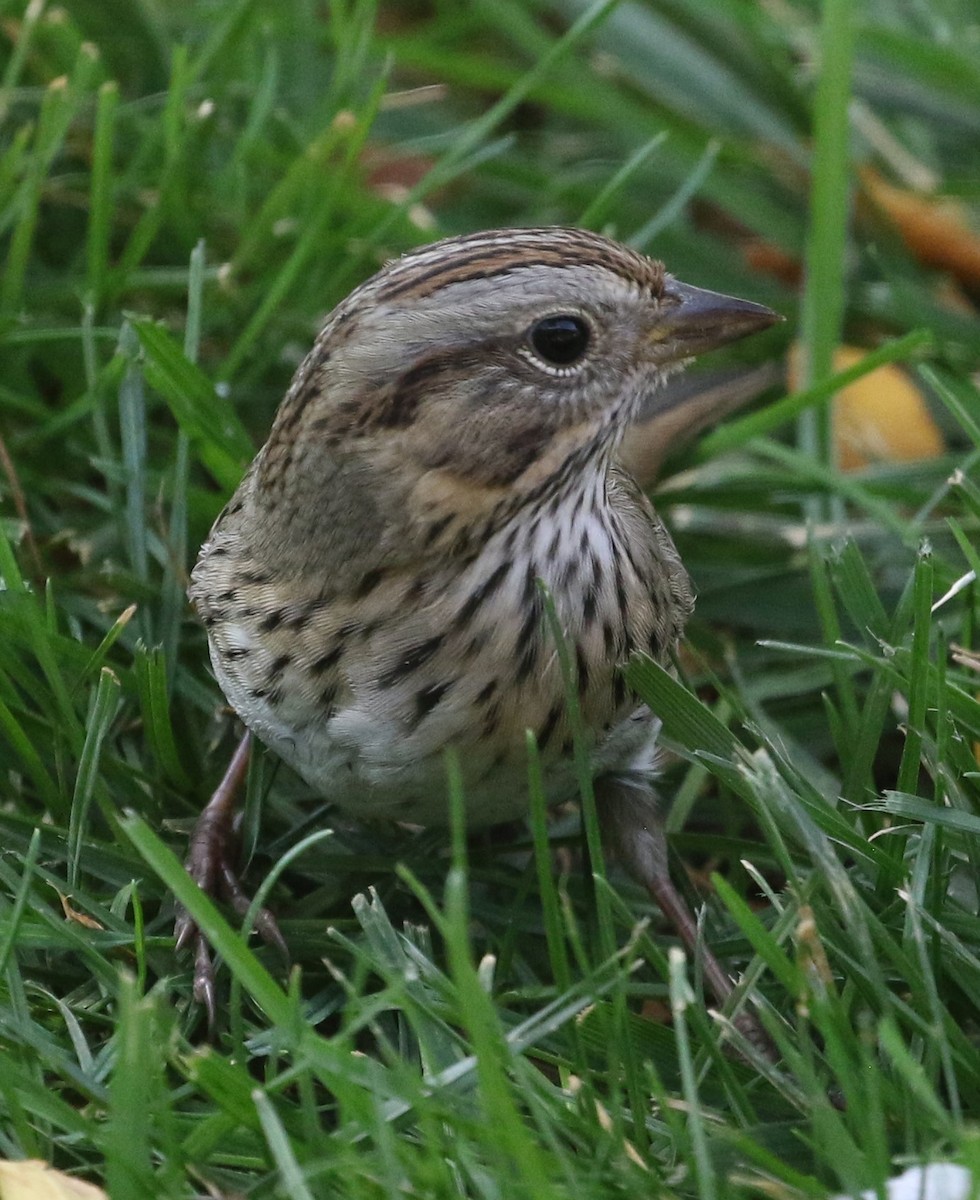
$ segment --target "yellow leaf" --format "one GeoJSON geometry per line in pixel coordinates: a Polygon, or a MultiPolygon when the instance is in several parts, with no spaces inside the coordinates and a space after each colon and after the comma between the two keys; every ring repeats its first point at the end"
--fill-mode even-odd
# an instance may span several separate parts
{"type": "MultiPolygon", "coordinates": [[[[935,458],[946,450],[943,435],[933,420],[921,391],[903,371],[893,364],[885,364],[841,390],[835,398],[832,420],[836,459],[842,471],[855,470],[875,462],[899,462],[935,458]]],[[[851,346],[842,346],[834,353],[834,371],[841,371],[859,362],[867,352],[851,346]]],[[[799,382],[799,349],[795,346],[790,356],[790,382],[795,389],[799,382]]]]}

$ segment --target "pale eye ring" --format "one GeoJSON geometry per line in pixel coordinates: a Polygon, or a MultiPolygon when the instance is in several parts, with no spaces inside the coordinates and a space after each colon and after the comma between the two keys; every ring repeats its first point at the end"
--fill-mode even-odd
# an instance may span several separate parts
{"type": "Polygon", "coordinates": [[[587,320],[578,313],[557,313],[540,318],[529,329],[527,339],[536,356],[549,366],[555,368],[570,368],[584,358],[592,339],[592,330],[587,320]]]}

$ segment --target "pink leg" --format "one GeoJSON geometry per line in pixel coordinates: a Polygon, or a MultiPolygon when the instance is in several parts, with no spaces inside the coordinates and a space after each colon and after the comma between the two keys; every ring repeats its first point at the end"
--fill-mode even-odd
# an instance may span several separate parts
{"type": "MultiPolygon", "coordinates": [[[[235,827],[238,795],[246,777],[250,753],[251,735],[245,732],[221,781],[199,817],[191,836],[185,866],[199,887],[212,897],[229,903],[240,918],[245,915],[251,903],[238,878],[234,865],[238,847],[235,827]]],[[[192,943],[194,948],[194,997],[207,1009],[209,1029],[214,1029],[216,1021],[216,997],[214,967],[208,942],[185,909],[179,907],[175,925],[176,946],[179,950],[192,943]]],[[[288,949],[273,915],[263,907],[256,916],[255,927],[263,940],[277,948],[288,962],[288,949]]]]}

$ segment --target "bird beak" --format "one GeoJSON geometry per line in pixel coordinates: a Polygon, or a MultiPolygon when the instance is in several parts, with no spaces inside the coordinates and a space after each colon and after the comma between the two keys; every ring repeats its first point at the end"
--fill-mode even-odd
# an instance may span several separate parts
{"type": "Polygon", "coordinates": [[[648,336],[658,362],[667,363],[727,344],[769,327],[783,318],[768,307],[756,303],[694,287],[668,276],[657,312],[648,336]]]}

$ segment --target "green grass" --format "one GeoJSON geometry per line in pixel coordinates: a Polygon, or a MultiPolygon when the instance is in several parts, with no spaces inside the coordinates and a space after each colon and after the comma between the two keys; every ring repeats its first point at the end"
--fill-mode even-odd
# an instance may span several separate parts
{"type": "Polygon", "coordinates": [[[979,33],[971,2],[818,4],[444,0],[428,5],[213,0],[197,5],[73,1],[64,7],[0,5],[0,1158],[37,1157],[107,1186],[113,1198],[219,1193],[300,1197],[806,1197],[877,1186],[907,1163],[952,1156],[980,1171],[980,789],[977,583],[936,602],[980,564],[980,401],[972,383],[980,340],[970,296],[950,305],[947,280],[918,263],[880,213],[854,200],[861,165],[901,183],[912,160],[978,217],[979,33]],[[221,772],[235,738],[183,590],[198,544],[250,458],[323,314],[388,255],[441,234],[505,224],[584,221],[643,247],[688,281],[769,302],[790,320],[737,352],[742,361],[778,357],[799,332],[808,363],[797,396],[772,395],[671,460],[657,497],[700,592],[678,681],[645,661],[631,665],[631,682],[664,716],[672,752],[663,777],[676,859],[716,872],[706,893],[705,932],[757,1001],[783,1063],[743,1062],[719,1049],[739,1034],[707,1013],[697,979],[640,891],[614,869],[586,868],[576,816],[533,810],[530,826],[485,839],[341,823],[269,756],[257,755],[248,780],[244,835],[251,889],[265,881],[295,960],[291,974],[193,889],[178,864],[193,820],[221,772]],[[940,459],[837,472],[827,430],[831,349],[842,338],[902,363],[923,385],[950,447],[940,459]],[[211,1046],[171,935],[174,894],[188,903],[222,955],[223,1027],[211,1046]],[[801,289],[750,269],[743,245],[758,237],[805,263],[801,289]]]}

